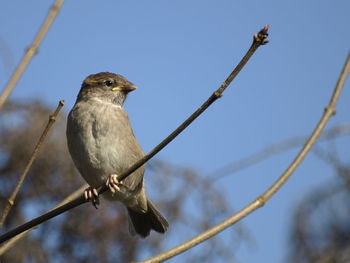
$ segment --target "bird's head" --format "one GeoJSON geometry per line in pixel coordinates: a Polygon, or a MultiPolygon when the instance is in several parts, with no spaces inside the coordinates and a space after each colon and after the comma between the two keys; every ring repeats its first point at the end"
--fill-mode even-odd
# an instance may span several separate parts
{"type": "Polygon", "coordinates": [[[122,76],[112,73],[106,72],[102,72],[96,74],[90,75],[83,81],[82,86],[78,95],[78,100],[87,100],[93,98],[97,98],[101,100],[107,101],[122,106],[126,98],[128,93],[138,88],[132,83],[122,76]]]}

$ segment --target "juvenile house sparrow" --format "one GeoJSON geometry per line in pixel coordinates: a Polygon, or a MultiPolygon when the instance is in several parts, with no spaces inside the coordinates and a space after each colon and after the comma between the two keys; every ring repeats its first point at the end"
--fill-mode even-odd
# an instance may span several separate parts
{"type": "Polygon", "coordinates": [[[136,86],[123,77],[112,73],[103,72],[86,77],[83,83],[74,106],[69,113],[66,132],[69,150],[76,167],[90,186],[85,192],[85,198],[93,203],[95,207],[99,203],[96,188],[105,183],[110,190],[102,194],[105,199],[122,202],[127,208],[131,223],[129,229],[132,234],[136,232],[142,237],[147,237],[152,229],[163,234],[167,229],[169,224],[147,197],[145,191],[145,186],[143,182],[144,167],[142,166],[122,181],[118,182],[117,175],[122,173],[144,156],[143,151],[136,140],[127,115],[122,106],[129,92],[135,90],[136,86]]]}

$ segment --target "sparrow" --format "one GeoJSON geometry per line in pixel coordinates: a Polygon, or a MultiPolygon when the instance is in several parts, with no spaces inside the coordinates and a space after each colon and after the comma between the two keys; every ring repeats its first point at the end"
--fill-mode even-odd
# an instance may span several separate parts
{"type": "Polygon", "coordinates": [[[134,134],[127,114],[122,107],[129,93],[137,88],[135,85],[122,76],[107,72],[102,72],[87,77],[83,82],[75,103],[68,116],[66,134],[69,151],[75,165],[82,176],[90,186],[85,190],[84,195],[87,201],[91,201],[96,208],[99,203],[98,194],[96,188],[105,183],[110,190],[101,195],[106,199],[112,201],[119,201],[126,206],[129,216],[129,228],[131,235],[136,233],[142,237],[148,236],[151,230],[161,233],[165,233],[168,227],[168,223],[155,206],[147,197],[143,178],[145,166],[139,168],[122,181],[118,182],[118,176],[125,171],[144,156],[144,152],[137,141],[134,134]]]}

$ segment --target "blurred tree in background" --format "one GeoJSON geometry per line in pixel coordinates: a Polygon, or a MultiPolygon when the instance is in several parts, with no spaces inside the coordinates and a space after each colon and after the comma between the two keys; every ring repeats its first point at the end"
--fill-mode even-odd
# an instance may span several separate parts
{"type": "Polygon", "coordinates": [[[343,163],[334,151],[320,149],[316,147],[315,153],[323,160],[331,165],[334,170],[335,178],[325,185],[321,185],[315,190],[296,208],[291,233],[291,237],[292,249],[290,255],[290,262],[311,263],[343,263],[350,262],[350,167],[349,162],[343,163]]]}

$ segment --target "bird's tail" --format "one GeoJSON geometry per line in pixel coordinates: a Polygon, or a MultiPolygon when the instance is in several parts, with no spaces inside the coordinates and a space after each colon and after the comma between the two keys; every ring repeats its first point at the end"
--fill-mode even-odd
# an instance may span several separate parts
{"type": "Polygon", "coordinates": [[[129,229],[132,234],[136,232],[138,234],[142,237],[147,237],[152,229],[157,232],[162,233],[166,232],[169,225],[167,221],[152,203],[150,200],[147,200],[147,211],[144,213],[137,212],[127,207],[132,226],[133,227],[129,229]]]}

